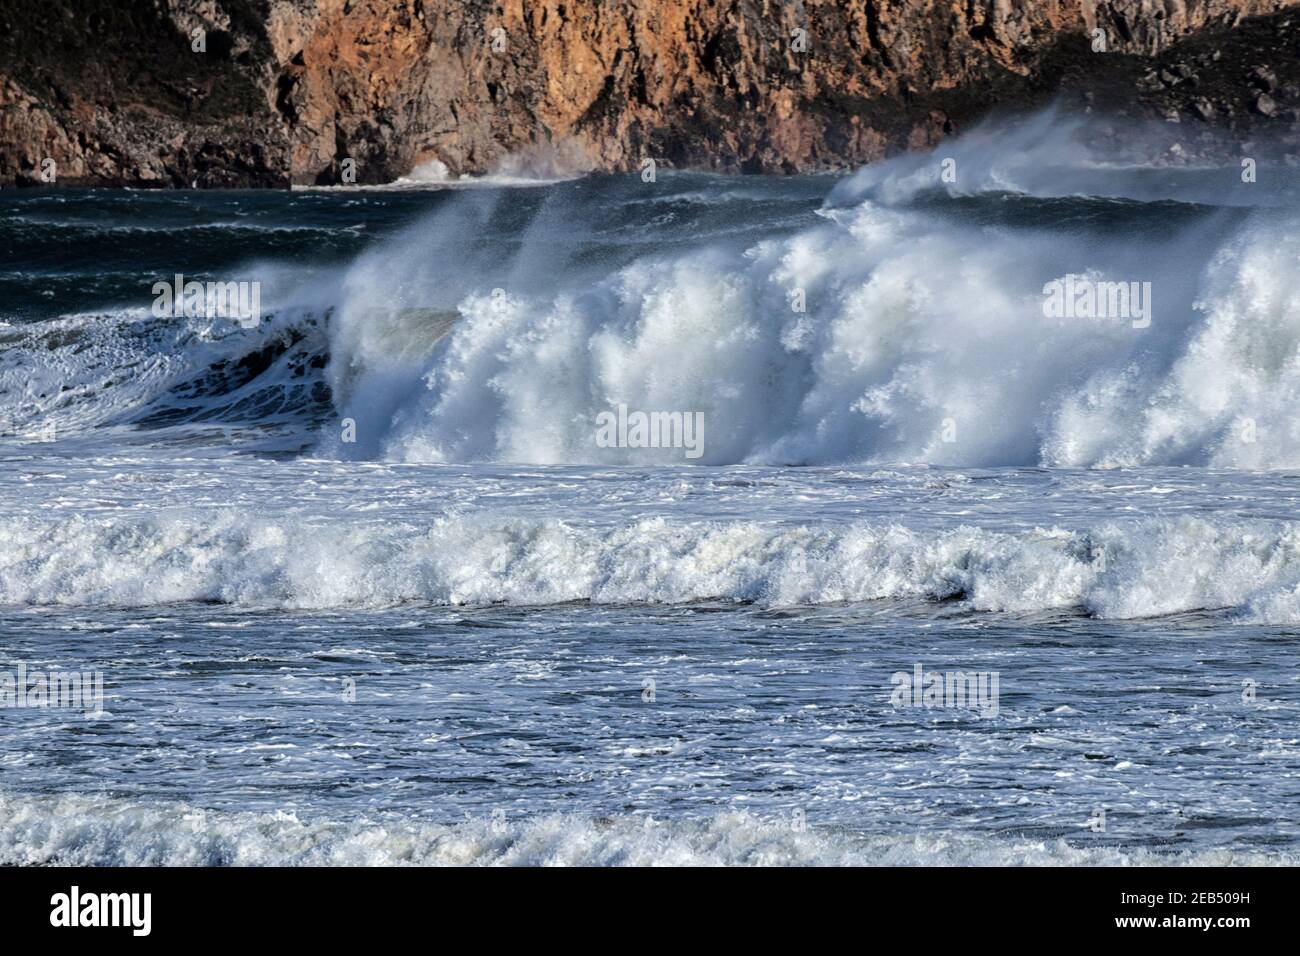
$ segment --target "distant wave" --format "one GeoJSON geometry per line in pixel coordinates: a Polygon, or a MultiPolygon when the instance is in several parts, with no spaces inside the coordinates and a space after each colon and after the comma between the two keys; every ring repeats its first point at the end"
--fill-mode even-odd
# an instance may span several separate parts
{"type": "Polygon", "coordinates": [[[1195,162],[1182,144],[1187,132],[1165,123],[1113,120],[1050,109],[1014,122],[988,122],[927,152],[906,153],[865,167],[836,185],[827,204],[846,208],[867,200],[890,206],[904,206],[931,193],[963,198],[989,194],[1014,194],[1043,198],[1123,199],[1141,203],[1175,202],[1210,206],[1295,207],[1300,197],[1300,177],[1294,167],[1275,154],[1263,154],[1256,146],[1219,144],[1219,163],[1195,162]],[[1242,177],[1244,158],[1253,161],[1252,177],[1242,177]]]}
{"type": "Polygon", "coordinates": [[[599,529],[561,520],[452,515],[429,522],[368,522],[187,509],[186,513],[64,518],[7,518],[0,522],[0,604],[149,606],[186,601],[220,602],[250,608],[378,608],[413,602],[446,605],[548,605],[576,601],[616,604],[725,600],[784,606],[905,599],[957,602],[973,612],[1027,612],[1058,609],[1112,619],[1133,619],[1212,610],[1245,622],[1284,624],[1300,623],[1300,525],[1290,522],[1174,518],[1103,524],[1082,532],[1055,528],[1005,533],[966,526],[933,532],[865,522],[845,526],[777,525],[754,521],[673,521],[653,517],[599,529]]]}
{"type": "Polygon", "coordinates": [[[813,826],[801,831],[781,820],[725,812],[708,818],[659,821],[632,815],[597,818],[558,814],[519,819],[472,819],[452,825],[418,822],[391,813],[340,821],[304,819],[289,811],[265,813],[208,811],[178,804],[141,804],[100,796],[34,796],[0,793],[0,865],[158,866],[347,865],[357,866],[436,865],[521,866],[556,865],[618,866],[966,866],[1295,865],[1294,856],[1217,848],[1164,851],[1122,846],[1082,847],[1063,840],[943,835],[883,836],[813,826]]]}
{"type": "Polygon", "coordinates": [[[569,155],[561,151],[540,151],[530,155],[511,155],[498,162],[490,172],[483,174],[453,176],[445,164],[434,158],[419,164],[407,174],[389,183],[372,185],[356,184],[325,186],[295,186],[300,190],[345,190],[349,189],[376,190],[487,188],[522,188],[550,185],[579,178],[589,170],[590,164],[582,161],[581,155],[569,155]]]}

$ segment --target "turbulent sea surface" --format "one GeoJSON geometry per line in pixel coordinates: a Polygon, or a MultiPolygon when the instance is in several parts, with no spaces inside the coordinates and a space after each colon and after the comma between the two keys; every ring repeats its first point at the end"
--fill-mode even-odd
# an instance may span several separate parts
{"type": "Polygon", "coordinates": [[[1294,170],[1138,166],[1088,154],[1072,124],[1052,115],[834,179],[639,175],[272,192],[3,191],[0,210],[0,669],[103,671],[104,709],[0,708],[0,863],[862,863],[1293,863],[1300,859],[1300,522],[1300,211],[1294,170]],[[1151,284],[1151,322],[1044,316],[1044,285],[1068,275],[1151,284]],[[262,322],[152,314],[153,284],[184,278],[261,282],[262,322]],[[601,447],[596,416],[615,407],[703,414],[703,451],[601,447]],[[895,706],[893,674],[996,672],[996,708],[895,706]]]}

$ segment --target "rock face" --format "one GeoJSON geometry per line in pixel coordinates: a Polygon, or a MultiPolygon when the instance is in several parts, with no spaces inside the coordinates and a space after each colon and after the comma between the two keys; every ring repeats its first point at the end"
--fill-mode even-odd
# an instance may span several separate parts
{"type": "Polygon", "coordinates": [[[455,174],[489,170],[510,163],[616,170],[635,168],[648,158],[676,166],[752,172],[789,172],[854,166],[902,149],[928,146],[995,108],[1020,109],[1063,97],[1085,107],[1246,128],[1256,123],[1293,137],[1299,84],[1300,16],[1279,0],[961,0],[174,0],[0,0],[0,185],[42,182],[52,165],[58,183],[230,186],[389,181],[433,160],[455,174]]]}

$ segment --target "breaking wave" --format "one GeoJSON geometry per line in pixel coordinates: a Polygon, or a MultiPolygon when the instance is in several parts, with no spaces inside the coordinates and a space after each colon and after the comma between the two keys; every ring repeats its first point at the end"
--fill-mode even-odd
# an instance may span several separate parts
{"type": "Polygon", "coordinates": [[[650,254],[596,275],[549,261],[542,275],[528,263],[533,245],[564,241],[557,228],[536,226],[519,255],[476,283],[457,275],[465,259],[406,240],[353,267],[331,336],[332,371],[339,411],[361,426],[355,446],[324,440],[323,450],[336,455],[419,462],[682,463],[681,451],[599,447],[595,422],[614,407],[704,414],[704,463],[808,464],[849,462],[1096,467],[1181,464],[1254,469],[1300,466],[1300,273],[1300,222],[1275,187],[1258,186],[1259,210],[1208,203],[1240,186],[1240,168],[1157,170],[1159,177],[1095,161],[1080,147],[1082,124],[1039,118],[1011,131],[979,132],[939,153],[872,166],[835,187],[818,226],[738,244],[714,237],[683,253],[650,254]],[[1044,287],[1069,275],[1151,285],[1150,327],[1122,319],[1045,318],[1044,287]],[[375,323],[373,308],[396,273],[402,280],[402,305],[433,302],[449,287],[464,292],[440,305],[457,317],[447,334],[422,351],[409,346],[419,330],[375,323]],[[940,163],[955,161],[956,182],[945,188],[940,163]]]}
{"type": "Polygon", "coordinates": [[[970,611],[1027,612],[1056,609],[1110,619],[1138,619],[1189,612],[1217,612],[1255,623],[1300,623],[1300,528],[1288,521],[1218,521],[1189,517],[1104,524],[1083,532],[1049,528],[1012,532],[969,527],[921,531],[898,525],[782,526],[753,521],[673,521],[654,517],[601,528],[552,519],[449,516],[426,523],[357,523],[324,518],[287,520],[224,509],[219,512],[47,520],[11,518],[0,521],[0,604],[148,606],[189,601],[218,602],[249,608],[378,608],[410,603],[442,605],[551,605],[582,600],[604,604],[671,603],[717,600],[784,606],[903,599],[956,602],[970,611]]]}
{"type": "Polygon", "coordinates": [[[251,333],[226,319],[158,319],[144,310],[126,310],[96,315],[79,315],[0,328],[0,437],[23,442],[42,442],[88,436],[99,430],[134,433],[147,438],[166,428],[172,440],[178,431],[200,434],[211,428],[225,441],[232,439],[231,426],[245,426],[261,434],[277,432],[299,433],[330,411],[330,397],[323,373],[327,358],[322,318],[301,312],[269,316],[251,333]]]}
{"type": "Polygon", "coordinates": [[[1151,142],[1158,164],[1140,166],[1134,141],[1120,157],[1090,124],[1050,113],[1009,128],[985,128],[928,153],[876,164],[847,179],[735,180],[699,175],[595,177],[533,189],[450,190],[421,222],[374,244],[344,268],[294,283],[278,275],[277,311],[269,325],[245,337],[182,325],[167,329],[121,313],[0,328],[8,346],[0,366],[0,422],[11,435],[53,415],[73,428],[121,425],[148,430],[184,422],[275,421],[297,431],[318,456],[412,462],[683,464],[682,450],[600,446],[598,416],[617,408],[703,414],[703,464],[923,463],[962,466],[1114,467],[1173,464],[1261,470],[1300,467],[1300,231],[1292,172],[1260,160],[1259,180],[1245,185],[1235,160],[1218,167],[1179,165],[1164,142],[1151,142]],[[1069,275],[1100,282],[1150,283],[1149,326],[1119,318],[1047,318],[1043,289],[1069,275]],[[232,365],[256,366],[256,376],[224,382],[232,365]],[[344,440],[343,419],[355,423],[355,441],[344,440]]]}
{"type": "Polygon", "coordinates": [[[1288,856],[1222,848],[1157,851],[1140,847],[1080,847],[1059,839],[996,838],[967,835],[869,835],[834,829],[796,830],[787,823],[731,813],[695,820],[651,821],[632,815],[598,818],[559,814],[514,821],[469,820],[455,824],[423,823],[391,814],[342,822],[302,819],[293,812],[213,812],[176,804],[146,805],[98,796],[31,796],[0,793],[0,865],[159,866],[345,865],[352,866],[436,865],[519,866],[951,866],[1287,865],[1288,856]]]}

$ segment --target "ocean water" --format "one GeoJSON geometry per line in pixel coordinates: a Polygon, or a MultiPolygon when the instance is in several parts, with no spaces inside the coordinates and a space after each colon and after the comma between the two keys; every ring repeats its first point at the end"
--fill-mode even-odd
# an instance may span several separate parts
{"type": "Polygon", "coordinates": [[[93,706],[0,707],[0,863],[181,864],[994,864],[1293,863],[1300,858],[1300,522],[1300,176],[1262,158],[1253,182],[1240,169],[1119,156],[1082,123],[1050,114],[838,177],[582,176],[272,192],[3,191],[0,205],[0,698],[5,672],[100,672],[104,697],[93,706]],[[259,282],[261,321],[153,314],[154,282],[185,279],[259,282]],[[1067,277],[1150,284],[1135,315],[1045,315],[1045,288],[1067,277]],[[699,448],[609,446],[597,423],[616,409],[699,416],[699,448]],[[981,676],[979,699],[899,694],[920,674],[981,676]]]}

